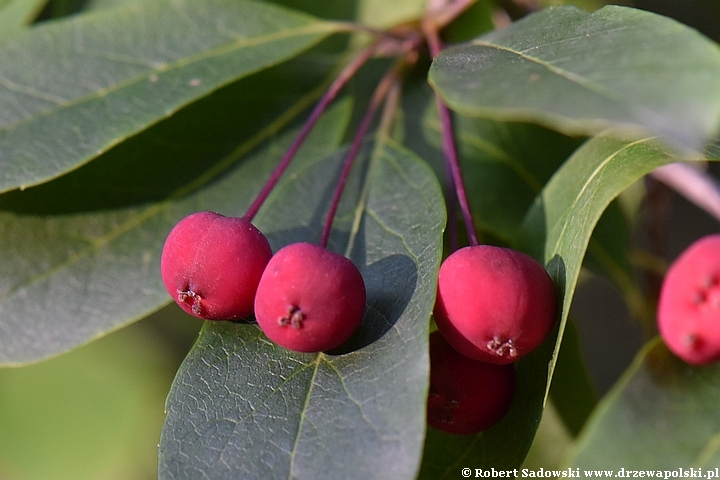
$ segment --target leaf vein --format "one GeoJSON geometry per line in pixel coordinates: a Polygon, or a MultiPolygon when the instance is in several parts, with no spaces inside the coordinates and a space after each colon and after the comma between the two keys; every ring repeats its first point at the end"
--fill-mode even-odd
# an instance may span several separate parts
{"type": "Polygon", "coordinates": [[[626,144],[622,147],[597,165],[597,166],[586,180],[580,190],[566,210],[565,214],[559,217],[554,227],[562,221],[562,227],[558,235],[555,243],[552,257],[558,252],[558,248],[562,244],[562,240],[565,236],[571,223],[565,220],[570,213],[575,210],[580,201],[585,198],[588,190],[594,179],[605,169],[608,164],[624,151],[640,144],[651,141],[656,137],[648,137],[626,144]]]}
{"type": "MultiPolygon", "coordinates": [[[[29,123],[40,117],[46,117],[54,114],[62,109],[71,108],[97,100],[128,87],[144,81],[156,81],[157,76],[166,72],[178,70],[197,62],[225,54],[268,43],[285,40],[295,37],[324,33],[328,33],[334,30],[335,26],[330,23],[320,23],[247,38],[225,45],[206,50],[200,53],[181,58],[169,63],[156,64],[153,69],[128,78],[111,86],[98,88],[93,91],[72,100],[65,99],[33,90],[31,87],[25,87],[25,93],[56,103],[58,107],[48,109],[6,125],[0,127],[0,132],[8,132],[23,124],[29,123]]],[[[9,80],[1,78],[4,86],[9,80]]],[[[14,88],[21,88],[19,85],[14,88]]]]}
{"type": "Polygon", "coordinates": [[[490,48],[513,54],[523,59],[543,67],[552,73],[557,75],[592,92],[596,93],[616,103],[619,107],[625,109],[619,98],[610,91],[604,88],[600,85],[581,75],[559,67],[540,58],[529,55],[525,51],[521,51],[505,46],[483,41],[477,41],[472,44],[490,48]]]}

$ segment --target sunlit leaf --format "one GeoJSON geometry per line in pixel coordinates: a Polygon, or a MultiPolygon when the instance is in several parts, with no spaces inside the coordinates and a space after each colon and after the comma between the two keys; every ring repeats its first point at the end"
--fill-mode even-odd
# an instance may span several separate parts
{"type": "Polygon", "coordinates": [[[116,144],[169,116],[182,107],[229,83],[293,57],[338,29],[336,25],[268,4],[248,1],[214,0],[203,2],[183,0],[158,0],[42,24],[0,45],[0,191],[26,187],[52,179],[87,162],[116,144]]]}
{"type": "Polygon", "coordinates": [[[591,14],[573,7],[565,6],[540,11],[506,28],[498,30],[464,44],[447,49],[434,61],[428,78],[453,109],[467,115],[497,119],[539,122],[568,133],[595,133],[612,125],[635,130],[639,128],[664,136],[687,147],[699,148],[717,133],[720,122],[720,47],[697,32],[669,18],[625,7],[607,6],[591,14]]]}

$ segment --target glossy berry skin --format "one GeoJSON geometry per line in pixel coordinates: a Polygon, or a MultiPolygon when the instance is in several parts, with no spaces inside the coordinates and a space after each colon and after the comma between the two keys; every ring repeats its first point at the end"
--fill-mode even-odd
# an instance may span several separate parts
{"type": "Polygon", "coordinates": [[[430,334],[430,384],[427,409],[427,424],[448,433],[457,434],[475,434],[488,428],[499,421],[507,412],[512,402],[515,388],[515,376],[513,364],[498,365],[471,359],[458,353],[444,338],[438,330],[430,334]]]}
{"type": "Polygon", "coordinates": [[[664,278],[660,293],[657,316],[659,331],[665,343],[672,352],[690,364],[701,365],[720,360],[720,234],[705,236],[691,244],[671,265],[664,278]]]}
{"type": "Polygon", "coordinates": [[[517,361],[537,347],[545,338],[553,326],[557,309],[557,300],[554,284],[542,265],[528,255],[512,249],[488,245],[477,245],[459,249],[448,257],[442,264],[439,272],[437,296],[434,315],[438,327],[450,344],[458,351],[467,357],[492,363],[502,364],[517,361]]]}
{"type": "Polygon", "coordinates": [[[263,271],[272,256],[272,251],[266,237],[248,221],[241,218],[229,217],[212,212],[197,212],[182,219],[171,231],[166,239],[161,258],[161,273],[164,284],[169,294],[184,311],[196,317],[209,320],[227,320],[247,317],[253,314],[255,293],[263,271]]]}
{"type": "Polygon", "coordinates": [[[366,304],[366,291],[362,275],[354,264],[344,256],[330,251],[318,245],[300,242],[288,245],[277,252],[269,262],[259,284],[255,301],[255,314],[259,326],[269,339],[287,349],[302,352],[319,352],[333,349],[343,344],[360,327],[366,304]]]}

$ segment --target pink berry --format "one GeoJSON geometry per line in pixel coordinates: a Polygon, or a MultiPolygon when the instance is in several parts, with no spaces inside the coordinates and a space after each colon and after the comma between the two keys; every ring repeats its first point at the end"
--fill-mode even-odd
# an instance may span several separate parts
{"type": "Polygon", "coordinates": [[[255,314],[260,328],[270,340],[288,349],[303,352],[317,352],[329,350],[341,346],[358,328],[363,318],[366,302],[366,292],[363,279],[357,267],[347,258],[317,245],[308,243],[293,243],[279,250],[269,262],[259,284],[255,301],[255,314]]]}
{"type": "Polygon", "coordinates": [[[498,365],[471,359],[458,353],[444,338],[438,330],[430,334],[430,385],[428,399],[427,418],[428,424],[440,430],[454,434],[473,434],[484,430],[496,423],[505,415],[511,405],[515,387],[515,377],[513,364],[498,365]]]}
{"type": "Polygon", "coordinates": [[[198,212],[185,217],[171,231],[166,240],[161,257],[161,273],[165,287],[177,304],[186,312],[199,318],[211,320],[227,320],[252,316],[256,289],[263,271],[273,253],[265,236],[248,221],[241,218],[228,217],[212,212],[198,212]]]}
{"type": "Polygon", "coordinates": [[[449,256],[442,264],[439,272],[437,296],[434,315],[438,327],[448,341],[457,351],[470,358],[498,364],[513,362],[528,354],[542,342],[551,330],[558,309],[554,284],[542,265],[528,255],[512,249],[486,245],[464,247],[449,256]]]}
{"type": "Polygon", "coordinates": [[[671,265],[663,281],[660,293],[657,317],[660,334],[670,350],[688,363],[701,365],[720,360],[720,233],[701,238],[689,246],[671,265]]]}

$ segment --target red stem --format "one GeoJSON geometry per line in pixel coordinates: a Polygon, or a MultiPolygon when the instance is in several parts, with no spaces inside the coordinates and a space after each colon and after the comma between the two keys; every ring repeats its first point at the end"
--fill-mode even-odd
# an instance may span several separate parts
{"type": "Polygon", "coordinates": [[[336,186],[323,229],[320,245],[326,249],[334,220],[344,188],[346,184],[355,159],[361,147],[365,136],[376,113],[386,96],[392,84],[396,81],[398,73],[396,68],[394,68],[384,76],[375,89],[373,96],[365,112],[346,157],[344,163],[338,182],[336,186]]]}
{"type": "Polygon", "coordinates": [[[453,173],[450,167],[450,162],[445,162],[445,189],[448,194],[448,198],[446,200],[446,205],[448,224],[448,244],[450,252],[453,252],[459,248],[459,241],[457,215],[457,205],[458,207],[457,197],[455,193],[455,184],[453,180],[453,173]]]}
{"type": "Polygon", "coordinates": [[[244,220],[251,221],[269,195],[319,119],[340,91],[360,68],[375,54],[380,43],[376,42],[359,53],[340,73],[315,107],[291,146],[287,151],[254,201],[250,206],[243,217],[244,220]]]}
{"type": "MultiPolygon", "coordinates": [[[[453,184],[466,228],[468,238],[470,245],[478,245],[478,241],[473,222],[472,215],[462,177],[453,130],[453,124],[451,114],[449,109],[442,100],[436,91],[435,96],[437,108],[442,129],[442,140],[447,168],[450,172],[451,178],[448,182],[449,186],[453,184]]],[[[438,33],[437,28],[434,24],[424,23],[423,27],[426,37],[431,55],[433,58],[440,54],[442,47],[438,33]]]]}

